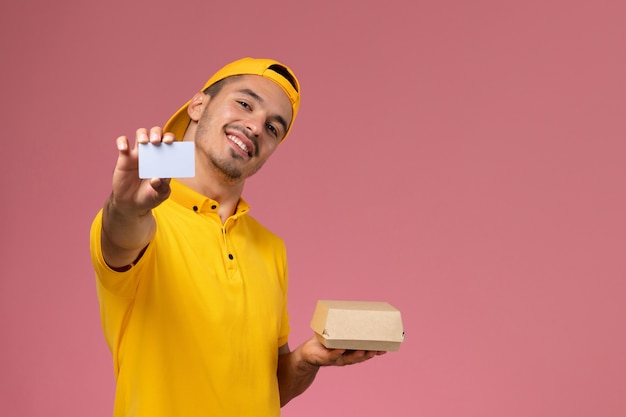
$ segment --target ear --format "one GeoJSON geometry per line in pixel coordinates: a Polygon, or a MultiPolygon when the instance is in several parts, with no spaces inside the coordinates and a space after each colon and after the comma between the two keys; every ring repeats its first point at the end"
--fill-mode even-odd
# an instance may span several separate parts
{"type": "Polygon", "coordinates": [[[197,122],[199,119],[206,105],[210,99],[210,96],[205,94],[202,92],[197,92],[192,98],[188,106],[187,111],[190,117],[190,119],[197,122]]]}

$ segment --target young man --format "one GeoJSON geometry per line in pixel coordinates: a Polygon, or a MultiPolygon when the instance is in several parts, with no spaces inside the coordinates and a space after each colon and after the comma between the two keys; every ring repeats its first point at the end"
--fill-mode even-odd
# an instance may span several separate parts
{"type": "Polygon", "coordinates": [[[133,145],[125,136],[117,138],[118,157],[112,180],[112,192],[91,228],[91,254],[96,273],[103,328],[113,356],[117,384],[114,415],[118,417],[279,416],[281,407],[310,386],[320,366],[352,364],[365,361],[382,352],[328,350],[313,337],[291,352],[288,345],[287,266],[284,242],[249,216],[249,207],[241,196],[245,180],[260,168],[290,132],[300,104],[300,89],[297,79],[288,68],[274,60],[245,58],[222,67],[167,123],[164,128],[138,129],[133,145]],[[177,180],[158,178],[139,180],[137,143],[170,143],[176,140],[195,141],[196,176],[177,180]]]}

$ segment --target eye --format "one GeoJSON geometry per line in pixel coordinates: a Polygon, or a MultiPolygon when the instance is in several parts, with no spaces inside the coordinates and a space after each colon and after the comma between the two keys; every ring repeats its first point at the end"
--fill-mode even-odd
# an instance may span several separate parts
{"type": "Polygon", "coordinates": [[[250,110],[251,108],[251,107],[247,102],[243,101],[238,101],[239,104],[243,107],[250,110]]]}
{"type": "Polygon", "coordinates": [[[271,124],[267,123],[269,124],[266,124],[267,129],[273,133],[276,137],[278,134],[278,132],[275,126],[271,124]]]}

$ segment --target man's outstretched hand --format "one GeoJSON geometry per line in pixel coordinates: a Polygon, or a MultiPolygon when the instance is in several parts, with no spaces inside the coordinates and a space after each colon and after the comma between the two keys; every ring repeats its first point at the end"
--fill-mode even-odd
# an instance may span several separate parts
{"type": "Polygon", "coordinates": [[[342,366],[360,363],[368,360],[387,352],[382,351],[347,350],[343,349],[327,349],[316,337],[312,337],[301,346],[301,354],[303,359],[311,365],[320,366],[342,366]]]}
{"type": "Polygon", "coordinates": [[[135,144],[131,144],[126,136],[121,136],[116,139],[116,143],[118,151],[118,157],[113,176],[112,187],[112,202],[116,207],[128,214],[145,214],[160,204],[169,196],[170,190],[169,185],[170,179],[160,178],[140,179],[138,173],[138,144],[146,144],[173,143],[174,137],[170,132],[163,135],[161,127],[152,127],[149,132],[144,128],[137,129],[135,144]]]}

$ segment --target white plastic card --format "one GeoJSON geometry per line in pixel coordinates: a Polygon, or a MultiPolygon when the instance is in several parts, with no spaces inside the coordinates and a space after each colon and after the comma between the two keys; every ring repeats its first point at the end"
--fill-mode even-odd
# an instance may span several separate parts
{"type": "Polygon", "coordinates": [[[193,142],[176,142],[169,144],[138,144],[139,158],[139,178],[187,178],[195,176],[195,165],[194,152],[195,148],[193,142]]]}

